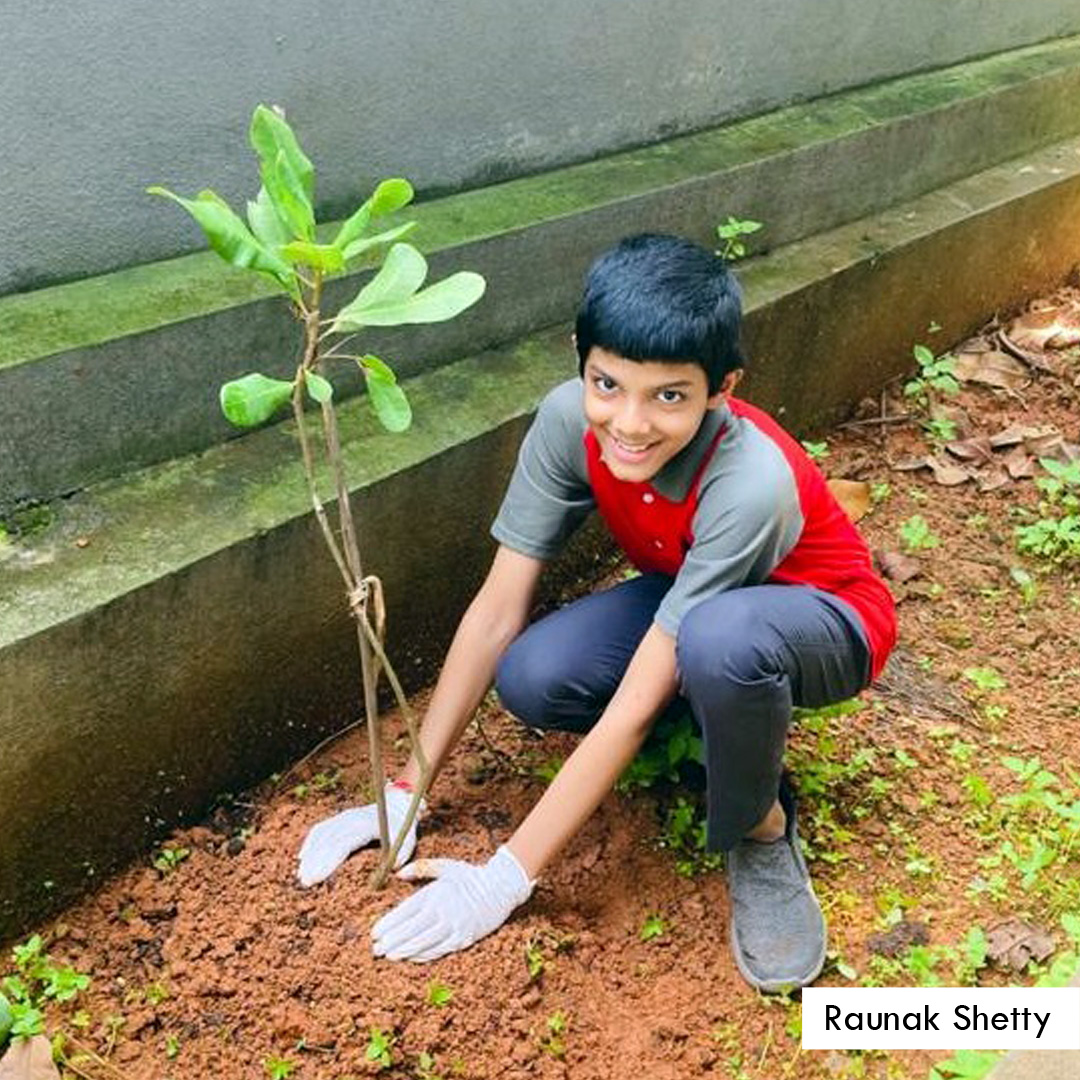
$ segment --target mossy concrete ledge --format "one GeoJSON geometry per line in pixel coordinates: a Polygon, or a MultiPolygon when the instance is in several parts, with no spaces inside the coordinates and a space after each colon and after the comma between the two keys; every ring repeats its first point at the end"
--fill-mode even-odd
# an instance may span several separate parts
{"type": "MultiPolygon", "coordinates": [[[[619,236],[645,229],[679,232],[710,245],[716,223],[730,213],[767,223],[755,240],[773,249],[869,215],[1080,131],[1080,38],[1069,38],[807,102],[726,126],[560,170],[434,200],[416,207],[417,241],[431,255],[433,279],[465,266],[487,276],[489,293],[476,308],[447,326],[411,328],[366,337],[365,346],[393,361],[404,377],[509,341],[569,317],[588,261],[619,236]]],[[[296,332],[285,303],[260,281],[203,253],[0,300],[0,512],[22,502],[65,494],[121,472],[203,449],[231,435],[215,403],[219,383],[253,369],[284,375],[296,353],[296,332]]],[[[326,297],[331,308],[352,294],[364,277],[360,273],[331,283],[326,297]]],[[[337,387],[342,394],[357,390],[356,375],[345,370],[337,387]]],[[[162,202],[161,214],[180,213],[162,202]]]]}
{"type": "MultiPolygon", "coordinates": [[[[202,813],[214,798],[264,777],[359,712],[354,648],[340,583],[314,526],[290,421],[185,458],[102,483],[52,505],[53,522],[18,547],[0,551],[0,938],[13,934],[144,849],[163,829],[202,813]]],[[[788,246],[741,269],[748,300],[749,398],[780,414],[797,434],[817,430],[910,365],[910,346],[937,320],[942,348],[988,317],[1063,279],[1080,255],[1080,138],[983,173],[874,217],[788,246]]],[[[383,577],[390,604],[390,652],[408,686],[427,680],[492,553],[487,533],[528,416],[547,389],[575,371],[566,325],[423,374],[409,381],[416,427],[404,437],[377,430],[362,399],[342,405],[342,429],[369,570],[383,577]]],[[[592,552],[579,549],[567,573],[588,567],[592,552]]]]}

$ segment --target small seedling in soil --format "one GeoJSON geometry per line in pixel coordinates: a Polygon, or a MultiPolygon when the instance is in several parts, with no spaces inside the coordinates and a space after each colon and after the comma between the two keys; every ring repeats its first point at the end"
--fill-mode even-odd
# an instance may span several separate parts
{"type": "Polygon", "coordinates": [[[454,993],[451,987],[436,980],[432,980],[427,987],[427,1000],[429,1004],[435,1007],[445,1007],[453,999],[454,993]]]}
{"type": "Polygon", "coordinates": [[[814,441],[804,440],[800,443],[809,457],[815,462],[820,463],[830,456],[830,450],[827,441],[814,441]]]}
{"type": "Polygon", "coordinates": [[[871,504],[876,507],[885,501],[891,496],[892,492],[891,484],[887,482],[874,482],[870,488],[870,496],[871,504]]]}
{"type": "Polygon", "coordinates": [[[436,1064],[434,1056],[426,1051],[421,1051],[418,1058],[415,1076],[417,1080],[443,1080],[442,1076],[436,1072],[436,1064]]]}
{"type": "Polygon", "coordinates": [[[1045,497],[1039,504],[1040,517],[1033,524],[1016,527],[1017,548],[1020,552],[1033,556],[1052,565],[1080,562],[1080,460],[1065,464],[1049,458],[1041,458],[1040,463],[1049,476],[1036,478],[1036,485],[1045,497]]]}
{"type": "Polygon", "coordinates": [[[297,1068],[297,1063],[285,1058],[271,1056],[264,1059],[262,1063],[265,1072],[270,1080],[289,1080],[297,1068]]]}
{"type": "Polygon", "coordinates": [[[564,1038],[568,1024],[567,1018],[562,1010],[558,1010],[546,1019],[547,1034],[540,1040],[540,1048],[556,1059],[562,1059],[565,1055],[566,1050],[564,1038]]]}
{"type": "Polygon", "coordinates": [[[716,253],[729,262],[745,257],[748,248],[742,239],[762,229],[762,223],[751,219],[739,219],[729,215],[726,221],[717,226],[717,234],[722,246],[716,253]]]}
{"type": "Polygon", "coordinates": [[[392,1049],[395,1039],[394,1035],[383,1031],[376,1027],[371,1027],[369,1031],[369,1040],[365,1052],[365,1058],[379,1067],[380,1071],[391,1068],[393,1062],[392,1049]]]}
{"type": "Polygon", "coordinates": [[[904,395],[911,398],[923,409],[928,409],[937,399],[938,395],[952,396],[959,392],[960,387],[954,373],[954,358],[949,353],[936,358],[932,351],[924,345],[918,344],[913,347],[913,354],[918,366],[918,374],[904,385],[904,395]]]}
{"type": "Polygon", "coordinates": [[[182,847],[163,847],[153,861],[153,865],[164,878],[177,869],[179,865],[189,858],[191,853],[189,849],[182,847]]]}
{"type": "Polygon", "coordinates": [[[899,534],[902,545],[908,553],[932,549],[938,546],[940,542],[939,538],[934,534],[926,520],[920,515],[913,515],[900,525],[899,534]]]}
{"type": "Polygon", "coordinates": [[[165,1036],[164,1045],[165,1056],[170,1060],[176,1059],[180,1053],[181,1041],[178,1036],[170,1034],[165,1036]]]}
{"type": "Polygon", "coordinates": [[[968,681],[979,691],[984,693],[989,691],[1003,689],[1007,686],[1007,682],[994,667],[987,666],[983,667],[970,667],[963,670],[963,677],[968,681]]]}
{"type": "Polygon", "coordinates": [[[645,919],[643,924],[639,932],[639,937],[641,941],[648,942],[654,939],[661,937],[668,931],[664,919],[658,914],[649,914],[645,919]]]}
{"type": "Polygon", "coordinates": [[[385,607],[380,579],[365,572],[344,464],[332,384],[327,377],[329,364],[343,364],[359,372],[378,420],[391,432],[404,432],[411,424],[412,410],[391,366],[352,343],[370,328],[443,322],[459,315],[482,297],[486,283],[478,273],[461,272],[423,288],[429,267],[418,249],[400,240],[416,223],[407,221],[371,234],[372,222],[407,207],[415,193],[407,180],[397,177],[380,182],[370,197],[340,226],[331,242],[318,242],[315,215],[315,170],[281,111],[259,104],[249,127],[249,141],[259,160],[262,184],[255,199],[247,204],[246,222],[215,192],[206,189],[190,200],[159,186],[147,190],[177,203],[198,222],[214,251],[233,266],[261,275],[285,294],[302,329],[302,346],[293,376],[287,380],[253,372],[223,384],[219,402],[228,421],[246,429],[269,421],[286,406],[291,407],[311,502],[324,541],[339,572],[356,631],[382,853],[372,884],[384,883],[424,796],[429,774],[412,711],[383,648],[385,607]],[[386,674],[405,719],[421,777],[398,837],[389,837],[383,782],[382,747],[376,695],[379,673],[386,674]],[[323,284],[357,260],[388,248],[380,268],[349,303],[328,318],[323,307],[323,284]],[[319,412],[324,456],[336,497],[337,529],[328,515],[320,491],[316,443],[308,433],[307,402],[319,412]]]}
{"type": "Polygon", "coordinates": [[[930,1072],[928,1080],[983,1080],[988,1076],[1000,1059],[1001,1051],[958,1050],[950,1059],[936,1063],[930,1072]]]}

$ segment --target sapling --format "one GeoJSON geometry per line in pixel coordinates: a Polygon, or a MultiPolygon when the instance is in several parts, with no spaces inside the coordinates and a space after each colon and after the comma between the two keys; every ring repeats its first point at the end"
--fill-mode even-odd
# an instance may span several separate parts
{"type": "Polygon", "coordinates": [[[401,177],[382,181],[367,200],[340,226],[331,242],[319,242],[314,211],[315,170],[281,111],[260,104],[254,112],[248,137],[259,160],[262,184],[255,199],[247,203],[246,223],[214,191],[204,190],[191,200],[158,186],[147,191],[173,200],[189,212],[203,230],[213,250],[232,265],[262,275],[287,295],[302,329],[302,350],[293,378],[286,381],[255,372],[223,384],[219,395],[226,418],[238,427],[255,427],[291,404],[314,512],[324,539],[341,576],[356,628],[382,853],[372,884],[384,882],[420,805],[431,772],[418,741],[416,725],[398,679],[384,651],[385,610],[380,579],[364,572],[342,459],[332,385],[325,373],[329,362],[358,365],[377,418],[389,431],[402,432],[411,424],[411,409],[390,365],[352,343],[368,327],[443,322],[456,316],[480,299],[486,285],[481,275],[463,270],[424,288],[428,265],[418,249],[400,240],[416,224],[410,221],[371,233],[372,222],[404,208],[413,198],[413,187],[401,177]],[[403,713],[422,776],[398,837],[389,837],[376,693],[379,672],[385,672],[403,713]],[[327,315],[322,308],[324,282],[355,261],[390,245],[376,274],[335,314],[327,315]],[[305,397],[319,409],[324,456],[335,486],[338,531],[334,531],[317,489],[316,451],[305,413],[305,397]]]}

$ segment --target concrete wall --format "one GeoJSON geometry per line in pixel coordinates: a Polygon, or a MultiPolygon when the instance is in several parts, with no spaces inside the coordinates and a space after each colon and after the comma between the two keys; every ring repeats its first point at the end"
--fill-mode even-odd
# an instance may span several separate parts
{"type": "Polygon", "coordinates": [[[0,294],[170,256],[203,245],[197,228],[142,193],[147,184],[160,182],[189,193],[209,184],[233,201],[254,193],[254,173],[245,146],[246,121],[258,100],[285,105],[320,169],[323,214],[339,215],[381,175],[406,174],[424,191],[476,185],[634,145],[851,86],[1080,31],[1080,6],[1073,0],[910,0],[905,4],[875,0],[599,0],[585,6],[572,0],[417,1],[398,5],[317,1],[300,8],[259,0],[234,5],[192,0],[180,5],[150,5],[134,0],[44,5],[26,0],[8,0],[4,5],[0,70],[0,294]]]}

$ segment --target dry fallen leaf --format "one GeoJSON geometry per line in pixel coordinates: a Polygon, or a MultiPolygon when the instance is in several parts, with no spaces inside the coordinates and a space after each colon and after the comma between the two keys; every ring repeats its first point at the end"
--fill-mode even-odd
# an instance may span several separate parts
{"type": "Polygon", "coordinates": [[[1016,445],[1030,439],[1038,439],[1058,434],[1057,429],[1051,426],[1043,426],[1037,427],[1015,423],[995,435],[990,436],[989,442],[993,448],[998,449],[1016,445]]]}
{"type": "Polygon", "coordinates": [[[962,342],[953,350],[954,354],[971,353],[981,353],[990,350],[994,347],[993,342],[985,336],[981,335],[977,335],[962,342]]]}
{"type": "Polygon", "coordinates": [[[935,482],[943,486],[956,486],[965,482],[972,478],[972,474],[967,469],[935,457],[927,460],[933,474],[935,482]]]}
{"type": "Polygon", "coordinates": [[[980,493],[986,493],[994,491],[1011,484],[1011,479],[1004,469],[998,467],[994,467],[986,471],[980,473],[977,482],[977,488],[980,493]]]}
{"type": "Polygon", "coordinates": [[[887,579],[903,584],[921,573],[922,567],[921,561],[916,557],[906,555],[900,552],[890,550],[877,552],[877,559],[881,572],[887,579]]]}
{"type": "Polygon", "coordinates": [[[1003,460],[1004,467],[1013,479],[1033,478],[1037,471],[1037,466],[1034,458],[1021,446],[1015,446],[1003,460]]]}
{"type": "Polygon", "coordinates": [[[1027,436],[1024,440],[1024,449],[1029,453],[1038,456],[1058,457],[1058,453],[1064,442],[1062,436],[1056,431],[1052,430],[1041,434],[1027,436]]]}
{"type": "Polygon", "coordinates": [[[50,1041],[43,1034],[30,1037],[17,1037],[13,1039],[7,1050],[0,1059],[0,1080],[60,1080],[60,1074],[53,1060],[50,1041]]]}
{"type": "Polygon", "coordinates": [[[983,463],[993,459],[993,449],[988,437],[981,435],[965,440],[954,441],[946,444],[945,449],[954,456],[963,461],[972,461],[983,463]]]}
{"type": "Polygon", "coordinates": [[[1018,972],[1023,970],[1031,959],[1041,963],[1054,952],[1055,946],[1053,939],[1039,926],[1027,923],[1018,918],[1012,918],[996,926],[987,933],[987,957],[990,961],[1018,972]]]}
{"type": "Polygon", "coordinates": [[[826,484],[852,522],[859,522],[869,511],[871,503],[870,496],[870,485],[863,481],[855,481],[843,479],[829,479],[826,484]]]}
{"type": "Polygon", "coordinates": [[[1025,348],[1012,339],[1006,331],[1000,330],[997,335],[1001,348],[1035,369],[1055,374],[1060,374],[1060,364],[1053,358],[1048,356],[1040,350],[1025,348]]]}
{"type": "Polygon", "coordinates": [[[930,458],[925,457],[912,457],[897,459],[891,466],[892,470],[900,472],[913,471],[929,467],[930,458]]]}
{"type": "Polygon", "coordinates": [[[955,357],[954,372],[958,379],[1007,390],[1018,390],[1027,384],[1031,378],[1028,368],[1017,359],[1000,350],[993,350],[983,353],[963,353],[955,357]]]}
{"type": "Polygon", "coordinates": [[[1012,342],[1022,349],[1039,351],[1045,347],[1045,343],[1057,333],[1059,328],[1058,323],[1059,310],[1055,307],[1047,309],[1027,312],[1011,322],[1006,330],[1012,342]]]}

